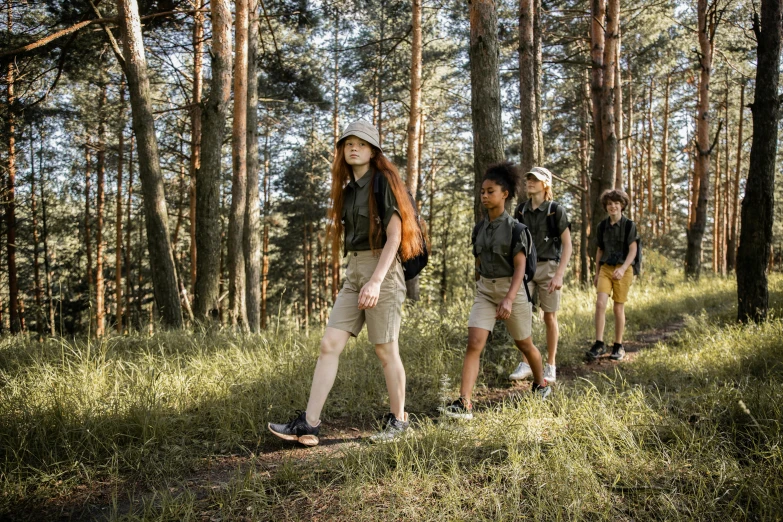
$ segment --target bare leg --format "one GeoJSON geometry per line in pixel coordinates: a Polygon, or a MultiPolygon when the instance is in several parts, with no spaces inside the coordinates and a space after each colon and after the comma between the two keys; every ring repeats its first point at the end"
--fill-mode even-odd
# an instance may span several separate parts
{"type": "Polygon", "coordinates": [[[532,336],[522,340],[515,340],[516,345],[526,358],[531,368],[533,375],[533,382],[541,386],[546,385],[543,376],[543,368],[541,356],[539,350],[533,345],[532,336]]]}
{"type": "Polygon", "coordinates": [[[376,354],[381,362],[386,382],[387,390],[389,397],[391,411],[398,420],[404,420],[406,374],[399,353],[398,343],[396,340],[391,342],[382,344],[377,344],[375,347],[376,354]]]}
{"type": "Polygon", "coordinates": [[[605,324],[605,317],[607,304],[609,295],[602,292],[598,293],[596,301],[595,320],[596,340],[603,341],[605,324]]]}
{"type": "Polygon", "coordinates": [[[477,378],[480,364],[480,356],[486,343],[489,334],[489,330],[473,327],[468,328],[468,342],[467,349],[463,365],[460,395],[469,401],[477,378]]]}
{"type": "Polygon", "coordinates": [[[625,322],[624,303],[619,303],[615,302],[613,306],[614,315],[615,319],[615,343],[622,344],[623,339],[625,322]]]}
{"type": "Polygon", "coordinates": [[[556,365],[556,358],[559,336],[559,330],[557,318],[557,312],[544,312],[544,320],[546,328],[546,336],[548,356],[547,361],[549,365],[554,366],[556,365]]]}
{"type": "Polygon", "coordinates": [[[338,368],[339,357],[350,337],[350,333],[336,328],[326,327],[320,346],[320,353],[314,373],[306,413],[307,422],[312,426],[320,424],[320,417],[323,406],[335,380],[338,368]]]}

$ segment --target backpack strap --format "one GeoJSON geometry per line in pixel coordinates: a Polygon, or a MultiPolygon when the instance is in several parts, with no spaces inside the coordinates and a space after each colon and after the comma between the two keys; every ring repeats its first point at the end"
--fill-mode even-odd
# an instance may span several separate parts
{"type": "MultiPolygon", "coordinates": [[[[533,239],[528,227],[521,223],[516,222],[512,230],[512,237],[509,255],[509,259],[512,270],[514,267],[514,256],[513,251],[521,239],[522,233],[524,232],[529,245],[533,243],[533,239]]],[[[532,298],[527,283],[527,275],[526,273],[522,283],[525,288],[525,291],[529,302],[532,302],[532,298]]],[[[529,255],[526,248],[526,256],[529,255]]],[[[526,262],[525,269],[525,273],[527,265],[526,262]]]]}
{"type": "MultiPolygon", "coordinates": [[[[627,257],[629,252],[630,246],[628,239],[631,229],[632,225],[632,221],[629,219],[626,220],[624,238],[623,237],[624,250],[623,252],[625,257],[627,257]]],[[[631,265],[635,264],[635,258],[634,260],[631,265]]]]}
{"type": "MultiPolygon", "coordinates": [[[[554,242],[556,251],[559,250],[559,247],[561,240],[557,225],[557,216],[556,216],[559,205],[554,201],[550,201],[546,218],[547,232],[554,242]]],[[[560,256],[558,252],[556,261],[560,262],[560,256]]]]}

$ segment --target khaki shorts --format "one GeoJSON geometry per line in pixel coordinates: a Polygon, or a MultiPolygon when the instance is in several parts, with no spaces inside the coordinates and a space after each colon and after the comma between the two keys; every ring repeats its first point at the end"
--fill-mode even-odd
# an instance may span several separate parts
{"type": "Polygon", "coordinates": [[[615,303],[623,303],[627,302],[628,295],[633,279],[633,268],[629,266],[621,280],[617,280],[612,277],[613,273],[620,265],[609,266],[605,264],[601,266],[598,277],[597,288],[597,293],[605,293],[611,296],[615,303]]]}
{"type": "Polygon", "coordinates": [[[399,260],[395,260],[389,269],[381,285],[379,300],[375,307],[363,310],[358,309],[358,300],[361,289],[371,279],[379,260],[371,251],[367,251],[349,252],[344,261],[346,271],[343,285],[332,309],[327,326],[348,332],[354,337],[358,335],[366,321],[369,341],[374,344],[382,344],[397,340],[401,321],[401,310],[406,294],[406,289],[402,267],[399,260]]]}
{"type": "Polygon", "coordinates": [[[554,277],[560,262],[551,259],[547,261],[541,261],[537,263],[535,278],[527,284],[532,298],[544,312],[556,312],[560,309],[561,290],[555,290],[550,294],[548,291],[548,286],[550,282],[554,277]]]}
{"type": "MultiPolygon", "coordinates": [[[[511,277],[497,278],[489,278],[481,277],[476,284],[476,294],[468,322],[468,327],[482,328],[491,332],[496,322],[497,305],[504,299],[511,285],[511,277]]],[[[521,284],[513,303],[511,316],[504,321],[509,332],[514,340],[523,340],[531,337],[532,319],[531,305],[528,301],[524,287],[521,284]]]]}

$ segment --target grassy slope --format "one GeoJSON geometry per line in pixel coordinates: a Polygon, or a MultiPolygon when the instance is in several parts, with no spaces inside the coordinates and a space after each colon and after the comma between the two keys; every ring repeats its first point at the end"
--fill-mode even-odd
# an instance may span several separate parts
{"type": "MultiPolygon", "coordinates": [[[[317,352],[318,337],[305,338],[282,325],[266,336],[240,338],[225,334],[160,334],[153,337],[113,338],[98,344],[51,342],[40,344],[5,338],[0,348],[0,515],[97,483],[136,484],[160,491],[155,501],[131,518],[181,520],[207,509],[230,519],[246,516],[367,520],[406,518],[485,520],[524,518],[556,519],[779,518],[783,512],[783,464],[780,429],[783,375],[783,322],[777,318],[762,326],[732,327],[736,299],[733,281],[707,278],[697,285],[680,283],[682,275],[657,269],[653,258],[650,282],[635,287],[628,310],[629,333],[662,325],[688,313],[685,330],[673,341],[649,350],[611,376],[596,376],[560,387],[553,401],[543,404],[528,399],[487,409],[471,425],[437,424],[427,417],[457,386],[466,335],[464,324],[470,302],[457,303],[443,311],[424,307],[408,312],[400,341],[408,375],[408,410],[420,414],[421,424],[414,437],[387,446],[350,448],[340,457],[316,463],[283,462],[271,479],[248,471],[204,501],[187,494],[173,498],[165,486],[186,481],[203,457],[214,454],[245,453],[271,442],[263,427],[268,420],[281,420],[305,404],[317,352]]],[[[364,336],[348,346],[324,415],[366,425],[385,410],[385,388],[375,355],[364,336]]],[[[559,367],[576,366],[592,336],[592,294],[569,289],[562,312],[559,367]]],[[[479,385],[507,387],[505,376],[519,360],[500,331],[486,352],[479,385]]],[[[783,278],[772,279],[774,307],[783,309],[783,278]]],[[[533,338],[544,339],[539,321],[533,338]]]]}

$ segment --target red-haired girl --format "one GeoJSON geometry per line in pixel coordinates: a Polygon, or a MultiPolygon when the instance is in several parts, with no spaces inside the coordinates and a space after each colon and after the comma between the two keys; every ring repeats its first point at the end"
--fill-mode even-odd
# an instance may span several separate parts
{"type": "Polygon", "coordinates": [[[384,155],[379,143],[379,132],[369,122],[360,120],[348,125],[337,144],[332,169],[330,220],[333,246],[338,249],[342,241],[346,264],[344,283],[337,297],[320,345],[320,353],[316,366],[307,407],[288,422],[282,424],[268,423],[269,430],[278,437],[310,446],[318,445],[321,411],[335,380],[340,354],[351,336],[357,336],[366,322],[369,338],[383,367],[391,410],[384,418],[381,431],[371,438],[375,441],[391,440],[408,429],[408,414],[404,411],[406,378],[397,342],[406,288],[400,259],[406,260],[422,253],[423,246],[422,235],[413,206],[396,168],[384,155]],[[373,191],[377,187],[378,197],[373,191]]]}

